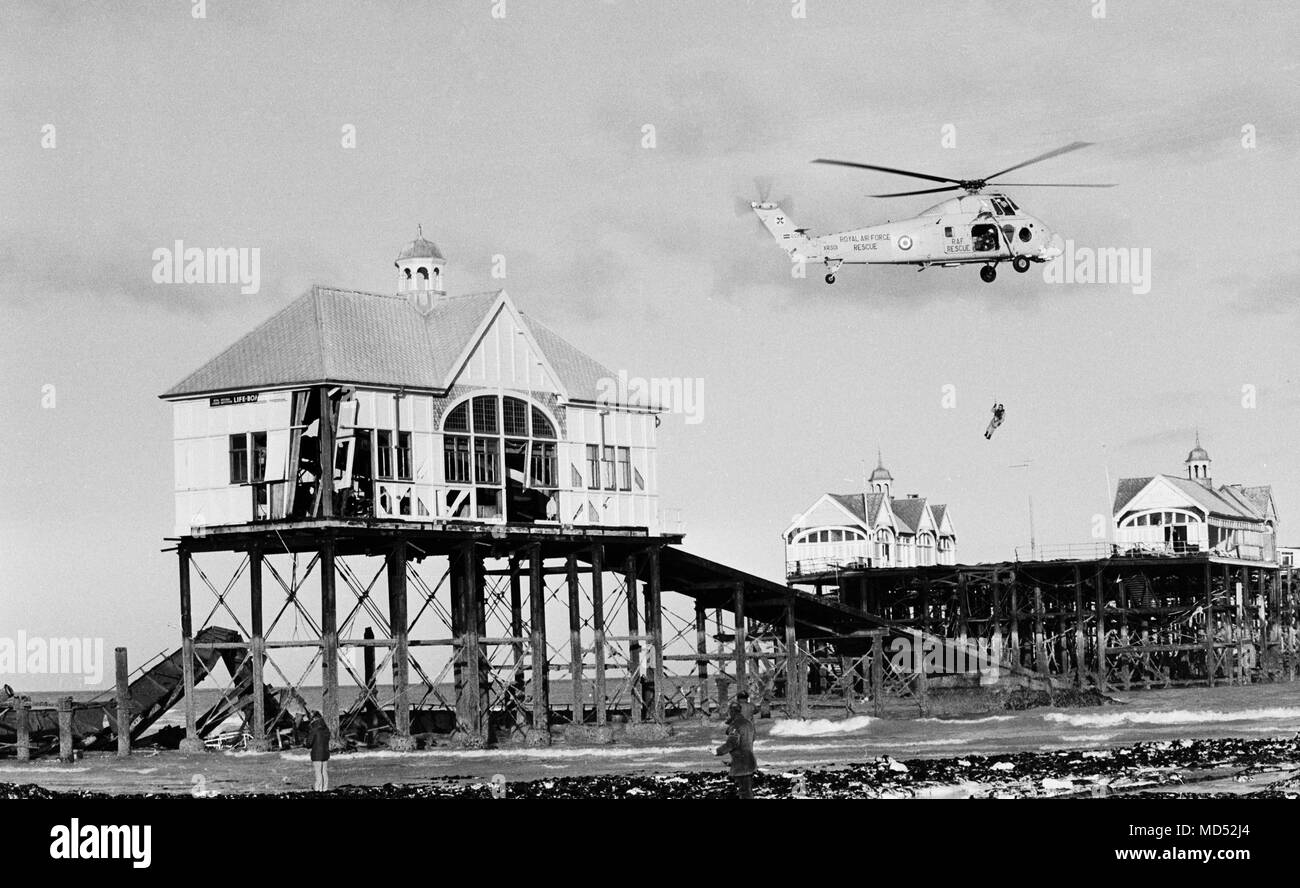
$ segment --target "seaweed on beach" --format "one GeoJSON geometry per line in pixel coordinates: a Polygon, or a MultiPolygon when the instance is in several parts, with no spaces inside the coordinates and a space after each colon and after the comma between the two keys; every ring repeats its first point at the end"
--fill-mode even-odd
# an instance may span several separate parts
{"type": "MultiPolygon", "coordinates": [[[[897,798],[940,794],[980,797],[1087,797],[1136,794],[1159,789],[1163,795],[1191,795],[1177,790],[1205,775],[1221,777],[1279,774],[1279,779],[1233,796],[1300,798],[1300,777],[1287,778],[1282,769],[1300,767],[1300,737],[1270,739],[1169,740],[1108,749],[1052,751],[900,761],[888,756],[832,768],[760,773],[754,783],[757,796],[773,798],[897,798]]],[[[521,798],[611,799],[616,798],[706,799],[732,797],[734,786],[722,770],[669,773],[556,777],[494,785],[480,779],[442,778],[425,782],[374,786],[345,785],[324,794],[296,792],[230,794],[223,798],[521,798]]],[[[93,791],[55,791],[32,785],[0,784],[0,798],[110,798],[114,795],[93,791]]],[[[184,793],[144,793],[142,798],[188,798],[184,793]]]]}

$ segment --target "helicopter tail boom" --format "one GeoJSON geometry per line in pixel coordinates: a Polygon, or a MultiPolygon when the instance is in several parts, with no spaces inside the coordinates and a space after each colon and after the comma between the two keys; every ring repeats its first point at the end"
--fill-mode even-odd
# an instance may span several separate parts
{"type": "Polygon", "coordinates": [[[777,204],[765,202],[752,202],[750,206],[777,243],[792,257],[801,257],[805,259],[820,259],[819,252],[813,249],[814,243],[807,235],[804,230],[798,229],[782,208],[777,204]]]}

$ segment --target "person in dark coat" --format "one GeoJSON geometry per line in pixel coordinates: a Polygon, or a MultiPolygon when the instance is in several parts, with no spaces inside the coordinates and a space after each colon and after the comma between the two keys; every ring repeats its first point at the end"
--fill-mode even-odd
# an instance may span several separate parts
{"type": "Polygon", "coordinates": [[[324,720],[323,716],[318,710],[312,714],[308,736],[308,742],[311,751],[310,755],[312,763],[315,791],[321,792],[329,790],[328,762],[330,757],[330,747],[331,733],[324,720]]]}
{"type": "Polygon", "coordinates": [[[753,747],[755,732],[753,723],[746,716],[740,703],[733,700],[729,707],[729,717],[727,721],[727,741],[715,751],[716,756],[730,754],[730,775],[736,785],[738,798],[753,798],[752,780],[757,768],[753,747]]]}

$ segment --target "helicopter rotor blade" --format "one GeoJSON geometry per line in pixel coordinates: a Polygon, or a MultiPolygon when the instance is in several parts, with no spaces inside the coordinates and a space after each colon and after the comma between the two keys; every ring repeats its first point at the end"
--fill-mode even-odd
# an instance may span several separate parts
{"type": "Polygon", "coordinates": [[[997,187],[1072,187],[1095,188],[1105,188],[1116,187],[1116,183],[1002,183],[995,183],[997,187]]]}
{"type": "Polygon", "coordinates": [[[888,198],[909,196],[953,191],[960,190],[960,186],[956,185],[945,186],[945,187],[884,194],[872,194],[867,196],[874,198],[888,198]]]}
{"type": "Polygon", "coordinates": [[[1012,171],[1023,168],[1056,156],[1084,148],[1094,144],[1090,142],[1077,141],[1045,153],[1000,171],[984,177],[985,182],[1012,171]]]}
{"type": "Polygon", "coordinates": [[[819,158],[813,160],[812,163],[817,163],[877,171],[906,176],[937,182],[958,184],[960,180],[881,166],[861,163],[829,159],[819,158]]]}

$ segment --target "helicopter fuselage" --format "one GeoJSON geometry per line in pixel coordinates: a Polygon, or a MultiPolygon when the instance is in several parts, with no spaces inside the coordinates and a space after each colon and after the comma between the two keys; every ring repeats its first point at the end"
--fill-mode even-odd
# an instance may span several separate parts
{"type": "Polygon", "coordinates": [[[930,266],[954,266],[974,263],[989,266],[1010,261],[1023,271],[1030,262],[1046,262],[1061,254],[1064,242],[1040,220],[1024,212],[1011,198],[1001,192],[957,196],[934,206],[915,217],[813,237],[803,229],[797,229],[776,204],[751,204],[769,231],[795,261],[825,263],[829,281],[842,264],[880,264],[930,266]]]}

